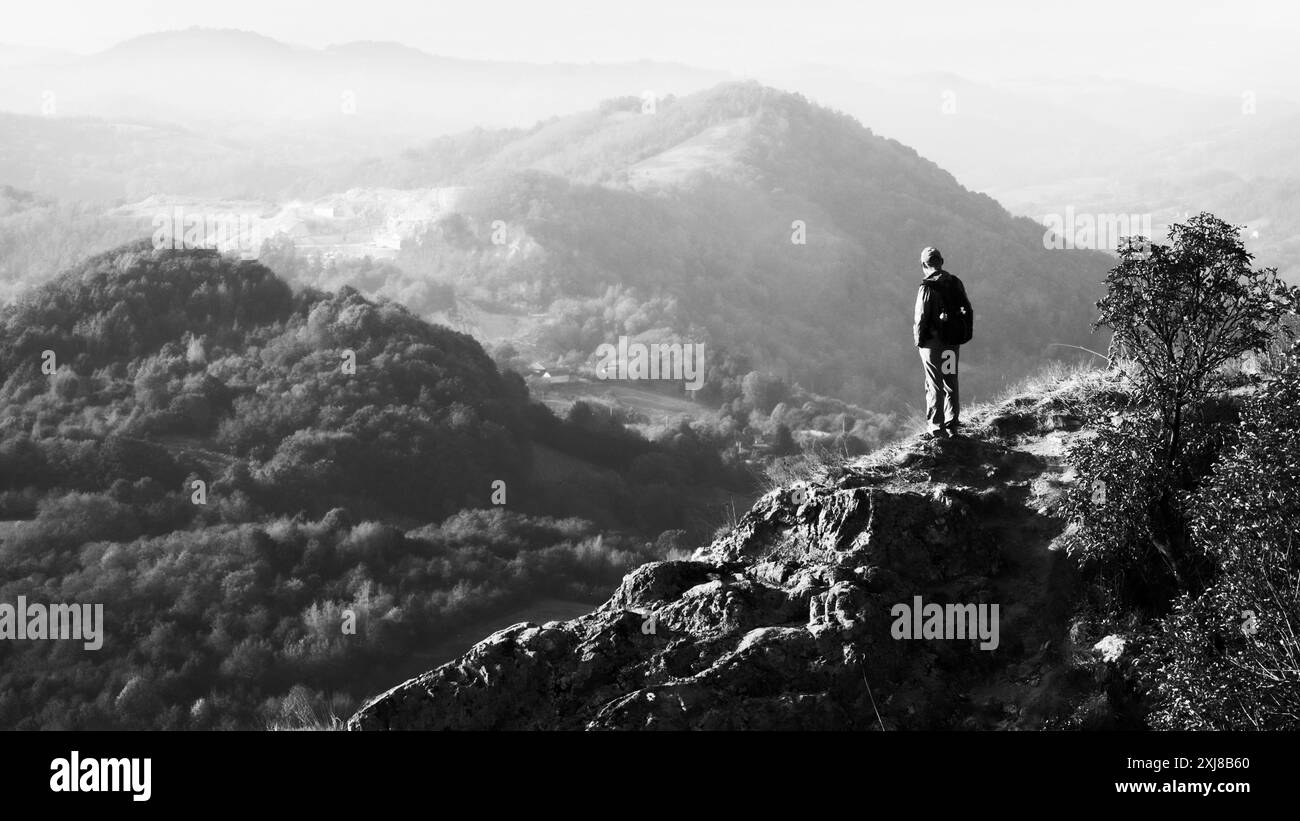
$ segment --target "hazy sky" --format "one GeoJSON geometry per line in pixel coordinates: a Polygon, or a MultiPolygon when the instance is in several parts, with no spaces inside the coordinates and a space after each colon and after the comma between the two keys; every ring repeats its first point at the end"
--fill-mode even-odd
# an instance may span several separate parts
{"type": "Polygon", "coordinates": [[[472,58],[577,62],[658,59],[739,72],[814,61],[862,72],[885,67],[903,71],[937,69],[973,77],[1083,75],[1122,76],[1150,83],[1205,89],[1237,90],[1291,84],[1299,74],[1300,4],[1249,0],[1160,0],[1153,2],[1102,0],[935,0],[886,2],[839,0],[748,0],[644,0],[633,4],[610,0],[248,0],[181,3],[174,0],[37,0],[7,4],[0,42],[90,53],[141,33],[194,26],[246,29],[310,47],[353,40],[394,40],[437,54],[472,58]]]}

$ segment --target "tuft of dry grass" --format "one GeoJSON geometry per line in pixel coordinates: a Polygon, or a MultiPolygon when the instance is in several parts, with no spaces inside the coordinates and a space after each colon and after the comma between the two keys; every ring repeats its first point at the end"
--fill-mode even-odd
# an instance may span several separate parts
{"type": "Polygon", "coordinates": [[[1087,361],[1072,363],[1053,361],[1036,373],[1009,387],[993,400],[977,404],[966,409],[963,414],[967,434],[994,434],[993,422],[1011,412],[1041,416],[1068,407],[1080,408],[1088,403],[1091,398],[1105,391],[1121,390],[1126,379],[1122,368],[1109,369],[1098,367],[1087,361]]]}
{"type": "Polygon", "coordinates": [[[267,721],[266,728],[270,731],[338,731],[346,729],[346,720],[338,716],[338,707],[344,706],[346,713],[346,705],[332,704],[318,698],[305,687],[297,684],[288,693],[281,704],[277,715],[267,721]]]}
{"type": "Polygon", "coordinates": [[[332,713],[326,717],[319,717],[306,720],[299,717],[269,721],[266,726],[267,731],[278,732],[325,731],[344,731],[346,727],[346,720],[332,713]]]}
{"type": "Polygon", "coordinates": [[[799,454],[777,458],[767,465],[765,472],[764,493],[802,482],[819,483],[825,479],[830,467],[843,463],[847,459],[842,455],[831,452],[829,448],[814,446],[799,454]]]}

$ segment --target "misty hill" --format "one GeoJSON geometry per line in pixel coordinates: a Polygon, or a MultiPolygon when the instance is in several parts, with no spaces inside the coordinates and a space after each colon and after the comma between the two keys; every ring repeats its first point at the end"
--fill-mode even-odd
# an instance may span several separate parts
{"type": "Polygon", "coordinates": [[[1085,76],[1009,77],[990,83],[948,73],[874,73],[867,77],[812,64],[762,73],[762,83],[793,90],[855,116],[879,134],[899,140],[954,174],[964,185],[991,195],[1015,214],[1041,219],[1045,214],[1063,214],[1068,206],[1078,213],[1151,213],[1154,234],[1162,236],[1167,226],[1206,206],[1235,224],[1248,225],[1248,246],[1258,256],[1274,258],[1283,271],[1295,275],[1300,258],[1295,242],[1296,176],[1293,134],[1297,133],[1300,104],[1279,93],[1250,88],[1228,92],[1179,90],[1133,79],[1085,76]]]}
{"type": "Polygon", "coordinates": [[[1178,90],[1131,79],[1071,76],[1008,78],[992,83],[946,73],[886,74],[860,78],[842,70],[810,65],[763,73],[763,83],[794,90],[857,117],[877,133],[901,141],[954,174],[963,184],[992,196],[1014,213],[1038,219],[1070,209],[1082,214],[1151,213],[1154,234],[1162,236],[1169,225],[1204,207],[1248,228],[1248,244],[1253,253],[1277,260],[1282,271],[1295,275],[1300,259],[1296,241],[1296,159],[1291,147],[1300,124],[1300,103],[1260,88],[1226,92],[1178,90]]]}
{"type": "MultiPolygon", "coordinates": [[[[138,221],[114,218],[98,206],[77,202],[61,201],[8,185],[0,185],[0,304],[9,304],[25,289],[36,286],[94,253],[100,253],[141,236],[143,228],[138,221]]],[[[0,129],[4,128],[4,117],[0,114],[0,129]]]]}
{"type": "Polygon", "coordinates": [[[0,179],[13,186],[38,192],[43,196],[108,203],[145,198],[159,192],[226,197],[266,196],[282,192],[312,176],[302,140],[292,144],[302,150],[295,155],[291,147],[255,146],[198,129],[147,119],[60,116],[50,117],[0,112],[0,179]]]}
{"type": "MultiPolygon", "coordinates": [[[[845,111],[866,123],[878,133],[910,145],[973,188],[992,194],[1064,179],[1112,178],[1126,173],[1132,160],[1160,147],[1189,143],[1187,136],[1224,128],[1252,129],[1255,125],[1241,116],[1241,94],[1196,93],[1155,85],[1131,78],[1107,78],[1084,75],[1070,76],[1006,77],[990,83],[946,72],[883,73],[861,76],[833,67],[804,65],[766,72],[758,79],[768,85],[799,91],[816,101],[845,111]]],[[[1295,110],[1295,104],[1262,94],[1262,111],[1295,110]]]]}
{"type": "Polygon", "coordinates": [[[1259,257],[1275,260],[1280,272],[1294,282],[1300,275],[1300,208],[1300,163],[1293,149],[1295,135],[1300,129],[1300,115],[1293,105],[1261,99],[1258,112],[1244,113],[1241,99],[1219,106],[1217,119],[1176,139],[1142,143],[1095,168],[1045,177],[1033,186],[997,186],[997,196],[1012,210],[1039,218],[1046,214],[1063,214],[1067,206],[1081,213],[1150,215],[1153,233],[1157,235],[1198,208],[1208,208],[1233,224],[1246,227],[1243,237],[1249,250],[1259,257]]]}
{"type": "Polygon", "coordinates": [[[948,173],[904,145],[877,136],[858,121],[790,94],[750,84],[727,84],[691,96],[661,100],[649,115],[636,98],[609,101],[597,109],[504,135],[480,131],[438,140],[383,163],[368,163],[334,185],[338,189],[363,177],[398,188],[454,184],[468,189],[457,208],[416,241],[404,244],[396,263],[413,277],[455,284],[458,294],[509,310],[548,315],[524,340],[541,354],[579,365],[602,343],[622,335],[698,339],[712,349],[712,397],[723,398],[730,369],[756,367],[824,393],[881,408],[899,408],[915,399],[915,365],[909,330],[922,246],[941,246],[951,270],[965,280],[980,317],[975,341],[962,361],[973,391],[999,385],[1039,368],[1053,343],[1089,344],[1088,320],[1107,255],[1044,250],[1042,226],[1012,217],[992,199],[966,189],[948,173]],[[806,244],[793,243],[797,220],[806,228],[806,244]]]}
{"type": "Polygon", "coordinates": [[[204,251],[156,251],[146,239],[85,260],[0,313],[0,600],[105,601],[109,631],[102,651],[83,655],[57,643],[0,642],[0,727],[256,727],[291,716],[305,698],[312,709],[349,711],[366,688],[356,670],[409,674],[424,648],[444,645],[467,625],[485,623],[547,598],[570,610],[647,558],[668,556],[688,533],[713,532],[712,498],[747,491],[748,478],[708,435],[684,426],[649,442],[598,409],[584,407],[562,420],[531,400],[518,374],[503,374],[473,338],[423,321],[395,303],[369,301],[353,290],[295,292],[265,266],[204,251]],[[356,614],[361,628],[349,635],[340,629],[343,610],[356,614]]]}
{"type": "Polygon", "coordinates": [[[398,43],[356,42],[315,49],[291,45],[248,31],[193,28],[137,36],[96,54],[53,61],[16,61],[0,77],[0,109],[24,115],[51,114],[58,117],[94,117],[117,121],[174,124],[218,138],[234,139],[284,159],[307,156],[336,159],[382,149],[395,150],[412,140],[478,126],[522,126],[556,114],[582,110],[608,97],[652,90],[662,94],[697,90],[726,78],[722,73],[651,61],[606,64],[534,64],[456,59],[431,55],[398,43]],[[222,93],[208,87],[214,77],[220,77],[222,93]]]}

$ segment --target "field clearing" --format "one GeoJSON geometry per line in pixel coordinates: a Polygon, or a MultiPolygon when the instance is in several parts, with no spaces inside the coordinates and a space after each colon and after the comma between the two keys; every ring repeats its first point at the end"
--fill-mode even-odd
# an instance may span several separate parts
{"type": "Polygon", "coordinates": [[[739,164],[738,155],[752,127],[752,117],[739,117],[709,128],[695,136],[669,149],[630,166],[628,170],[628,183],[636,190],[667,187],[683,184],[694,174],[731,168],[739,164]]]}

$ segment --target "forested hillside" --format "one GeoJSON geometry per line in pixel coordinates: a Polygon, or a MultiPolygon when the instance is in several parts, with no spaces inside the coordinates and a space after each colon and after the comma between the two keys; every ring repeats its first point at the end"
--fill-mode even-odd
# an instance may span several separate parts
{"type": "Polygon", "coordinates": [[[0,642],[0,727],[256,727],[304,710],[345,712],[381,671],[405,669],[414,651],[447,639],[459,626],[519,607],[540,597],[589,602],[630,567],[673,551],[689,528],[711,530],[706,502],[714,492],[745,492],[747,475],[720,458],[718,444],[687,426],[651,443],[590,407],[561,420],[532,401],[517,374],[502,374],[473,338],[420,320],[396,303],[373,303],[354,292],[296,292],[260,263],[232,261],[212,251],[156,251],[146,240],[89,259],[4,310],[0,327],[0,600],[103,602],[107,635],[101,651],[41,642],[0,642]],[[568,482],[537,481],[534,458],[568,465],[568,482]],[[356,632],[344,632],[345,610],[355,618],[356,632]]]}

